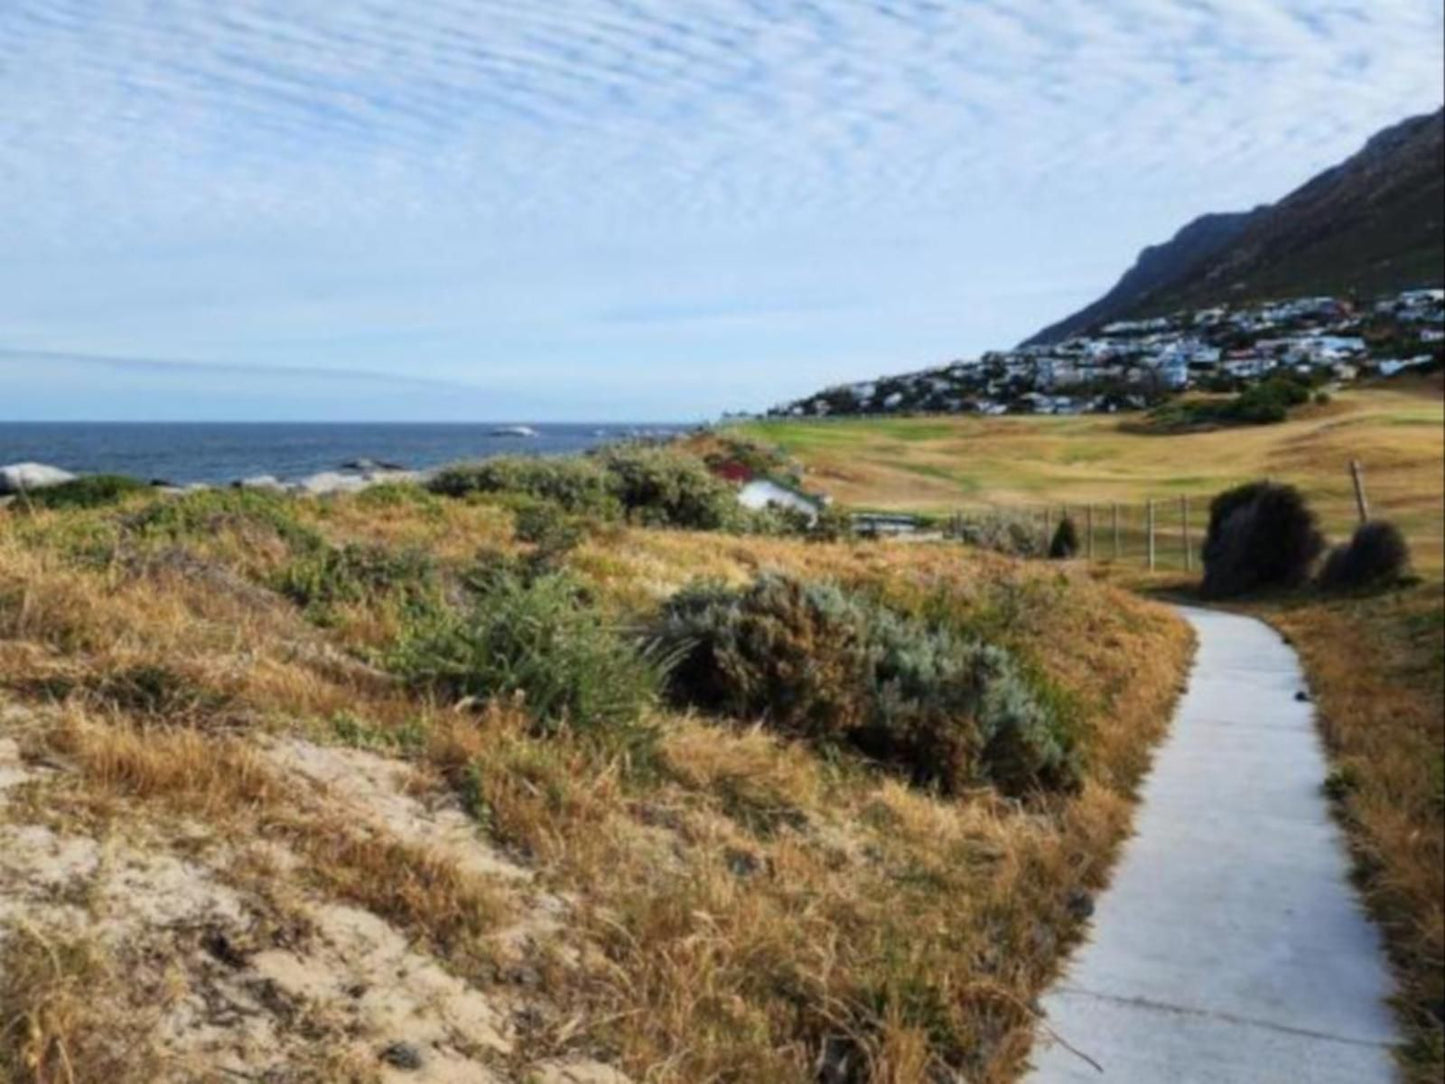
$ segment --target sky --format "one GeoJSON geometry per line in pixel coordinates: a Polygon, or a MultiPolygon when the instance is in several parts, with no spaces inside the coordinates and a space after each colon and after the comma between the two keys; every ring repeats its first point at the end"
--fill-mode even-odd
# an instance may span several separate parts
{"type": "Polygon", "coordinates": [[[1010,345],[1104,293],[1145,245],[1165,240],[1194,215],[1267,203],[1355,150],[1379,128],[1441,105],[1445,11],[1437,0],[381,0],[0,0],[0,420],[703,420],[727,410],[758,410],[829,384],[920,368],[1010,345]]]}

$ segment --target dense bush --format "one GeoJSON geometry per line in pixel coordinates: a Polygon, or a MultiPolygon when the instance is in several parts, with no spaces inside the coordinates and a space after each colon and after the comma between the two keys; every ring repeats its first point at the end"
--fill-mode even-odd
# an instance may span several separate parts
{"type": "Polygon", "coordinates": [[[1224,418],[1246,424],[1270,424],[1284,421],[1291,407],[1302,405],[1310,400],[1310,389],[1307,383],[1289,376],[1279,375],[1247,387],[1230,403],[1225,405],[1224,418]]]}
{"type": "Polygon", "coordinates": [[[1304,378],[1288,373],[1280,373],[1248,386],[1232,397],[1224,400],[1185,398],[1171,400],[1151,410],[1143,424],[1132,424],[1131,428],[1150,433],[1174,433],[1232,425],[1257,425],[1284,422],[1291,408],[1307,403],[1311,396],[1311,384],[1304,378]]]}
{"type": "Polygon", "coordinates": [[[661,667],[606,621],[587,602],[574,580],[555,572],[529,580],[499,569],[474,579],[475,604],[462,611],[449,610],[411,627],[393,654],[390,665],[414,687],[456,701],[468,698],[486,699],[520,695],[540,730],[547,731],[566,726],[579,732],[643,734],[641,717],[658,692],[661,667]]]}
{"type": "Polygon", "coordinates": [[[29,491],[21,498],[18,507],[23,508],[65,509],[98,507],[118,502],[128,496],[147,491],[150,487],[135,479],[124,475],[101,474],[81,477],[53,486],[29,491]]]}
{"type": "Polygon", "coordinates": [[[1213,499],[1203,552],[1205,570],[1201,592],[1207,597],[1218,598],[1238,596],[1262,589],[1295,587],[1305,582],[1324,545],[1314,514],[1300,493],[1292,486],[1261,482],[1243,485],[1220,494],[1213,499]]]}
{"type": "Polygon", "coordinates": [[[559,457],[500,456],[472,463],[456,464],[440,471],[427,483],[433,492],[450,497],[463,497],[473,493],[505,493],[522,494],[550,501],[571,512],[605,513],[616,509],[611,479],[595,460],[577,456],[559,457]]]}
{"type": "Polygon", "coordinates": [[[647,525],[701,529],[720,529],[737,523],[740,515],[736,492],[730,484],[712,474],[701,458],[671,449],[640,446],[622,446],[602,451],[594,459],[609,477],[611,490],[630,518],[647,525]]]}
{"type": "Polygon", "coordinates": [[[1409,549],[1402,532],[1389,521],[1372,521],[1359,525],[1348,544],[1336,546],[1329,554],[1319,576],[1319,585],[1327,590],[1349,589],[1397,582],[1409,568],[1409,549]]]}
{"type": "Polygon", "coordinates": [[[1070,789],[1079,782],[1070,735],[1031,687],[1013,658],[1002,649],[959,637],[827,584],[808,584],[770,573],[742,591],[706,583],[682,591],[666,605],[655,634],[661,649],[677,660],[670,673],[669,690],[678,702],[743,719],[761,719],[781,731],[827,744],[850,746],[875,759],[903,768],[914,780],[952,792],[974,783],[989,782],[1015,796],[1035,788],[1070,789]]]}
{"type": "Polygon", "coordinates": [[[949,532],[968,545],[1014,556],[1035,557],[1043,555],[1043,547],[1040,530],[1036,521],[1026,516],[998,510],[994,510],[984,513],[962,515],[954,519],[949,532]]]}
{"type": "Polygon", "coordinates": [[[612,447],[595,455],[547,458],[518,456],[502,457],[449,467],[439,472],[429,484],[433,492],[459,498],[473,493],[520,494],[555,503],[567,512],[607,516],[625,513],[631,520],[653,526],[713,529],[743,525],[733,487],[710,472],[701,458],[672,449],[639,445],[612,447]]]}
{"type": "Polygon", "coordinates": [[[1074,557],[1079,549],[1079,540],[1077,528],[1072,518],[1066,515],[1060,520],[1050,542],[1048,556],[1052,559],[1068,559],[1074,557]]]}

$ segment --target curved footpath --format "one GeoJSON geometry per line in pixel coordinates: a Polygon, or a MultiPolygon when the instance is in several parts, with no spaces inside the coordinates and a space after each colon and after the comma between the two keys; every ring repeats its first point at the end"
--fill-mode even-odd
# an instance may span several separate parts
{"type": "Polygon", "coordinates": [[[1327,770],[1296,655],[1271,628],[1253,618],[1185,608],[1200,641],[1190,685],[1144,787],[1135,831],[1109,889],[1100,899],[1090,941],[1078,951],[1064,979],[1043,998],[1047,1027],[1040,1030],[1030,1084],[1101,1080],[1131,1084],[1372,1084],[1395,1079],[1390,1048],[1398,1038],[1384,1000],[1392,990],[1379,939],[1347,882],[1348,858],[1320,788],[1327,770]]]}

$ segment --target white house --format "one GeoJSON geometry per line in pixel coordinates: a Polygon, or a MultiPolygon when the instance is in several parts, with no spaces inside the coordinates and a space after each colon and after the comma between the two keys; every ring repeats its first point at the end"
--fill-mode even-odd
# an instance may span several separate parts
{"type": "Polygon", "coordinates": [[[767,478],[756,478],[744,484],[739,491],[738,500],[741,505],[751,510],[760,510],[772,506],[795,510],[807,516],[810,523],[814,522],[824,502],[793,488],[767,478]]]}

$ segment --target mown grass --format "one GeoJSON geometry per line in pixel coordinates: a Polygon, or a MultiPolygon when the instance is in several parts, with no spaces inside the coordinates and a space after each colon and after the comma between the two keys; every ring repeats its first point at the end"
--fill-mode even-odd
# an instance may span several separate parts
{"type": "MultiPolygon", "coordinates": [[[[0,687],[41,714],[24,742],[57,775],[0,818],[41,817],[76,831],[138,823],[205,825],[229,844],[268,839],[299,857],[298,867],[268,869],[265,892],[313,892],[382,914],[469,983],[488,988],[499,929],[524,902],[514,887],[465,872],[442,855],[345,819],[260,753],[278,735],[358,745],[409,760],[423,779],[457,795],[493,844],[532,867],[536,884],[572,900],[556,953],[538,957],[536,991],[554,1025],[527,1033],[525,1055],[582,1049],[647,1080],[814,1080],[820,1059],[865,1081],[1010,1080],[1023,1067],[1035,1022],[1031,1005],[1079,934],[1078,899],[1100,889],[1130,817],[1133,793],[1177,695],[1189,652],[1188,630],[1170,614],[1083,574],[954,547],[822,542],[597,523],[533,561],[549,530],[515,532],[516,508],[482,493],[455,500],[404,489],[312,502],[227,493],[124,501],[115,507],[0,515],[0,687]],[[1045,712],[1066,724],[1078,758],[1077,788],[1001,792],[985,778],[949,796],[857,751],[792,740],[759,717],[703,717],[659,703],[647,674],[619,701],[610,659],[680,590],[700,577],[741,588],[766,570],[832,585],[921,627],[941,625],[1007,652],[1045,712]],[[635,727],[649,735],[646,757],[631,743],[595,739],[635,727]]],[[[0,1018],[68,1020],[78,1080],[110,1071],[79,1039],[123,1018],[102,984],[82,1017],[58,1000],[32,959],[27,982],[0,988],[0,1018]]],[[[65,996],[88,974],[113,974],[116,959],[66,978],[65,996]]],[[[237,866],[233,883],[262,892],[257,875],[237,866]]],[[[17,1080],[38,1079],[14,1047],[17,1080]]],[[[127,1037],[141,1058],[149,1031],[127,1037]]]]}

